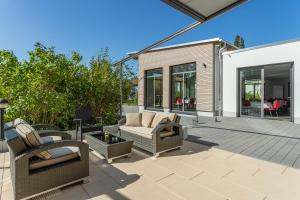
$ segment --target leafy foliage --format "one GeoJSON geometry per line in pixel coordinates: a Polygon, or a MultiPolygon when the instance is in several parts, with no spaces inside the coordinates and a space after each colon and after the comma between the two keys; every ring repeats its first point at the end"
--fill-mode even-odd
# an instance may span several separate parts
{"type": "MultiPolygon", "coordinates": [[[[108,53],[108,49],[103,50],[100,54],[90,60],[90,66],[81,65],[82,57],[78,52],[72,52],[70,57],[56,52],[54,47],[48,48],[36,42],[34,50],[28,52],[30,58],[21,62],[16,57],[13,52],[5,50],[0,51],[0,97],[8,99],[10,105],[7,110],[6,119],[11,120],[21,117],[33,123],[49,123],[58,125],[64,128],[68,128],[71,126],[76,109],[87,106],[91,108],[95,116],[103,116],[106,123],[115,123],[120,102],[119,85],[120,78],[118,67],[113,67],[108,53]]],[[[123,76],[124,100],[128,97],[131,89],[131,85],[129,81],[133,74],[130,68],[126,66],[123,76]]]]}
{"type": "Polygon", "coordinates": [[[236,35],[235,37],[234,44],[235,46],[241,49],[245,48],[245,45],[243,37],[239,36],[241,35],[236,35]]]}

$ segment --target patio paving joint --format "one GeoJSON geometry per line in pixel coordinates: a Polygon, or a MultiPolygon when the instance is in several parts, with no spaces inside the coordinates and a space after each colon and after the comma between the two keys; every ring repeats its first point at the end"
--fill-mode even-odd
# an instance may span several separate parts
{"type": "Polygon", "coordinates": [[[228,172],[222,176],[221,177],[222,180],[224,178],[233,172],[235,171],[233,170],[232,170],[228,172]]]}
{"type": "Polygon", "coordinates": [[[154,182],[159,182],[175,174],[176,173],[172,173],[168,175],[157,180],[154,182]]]}

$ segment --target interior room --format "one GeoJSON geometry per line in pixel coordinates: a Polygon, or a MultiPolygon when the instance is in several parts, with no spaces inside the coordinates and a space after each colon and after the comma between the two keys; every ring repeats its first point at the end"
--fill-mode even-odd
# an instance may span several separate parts
{"type": "Polygon", "coordinates": [[[241,112],[241,116],[255,117],[271,119],[278,120],[284,120],[291,121],[291,115],[292,97],[291,88],[291,63],[278,64],[265,66],[253,67],[248,68],[240,70],[241,112]]]}

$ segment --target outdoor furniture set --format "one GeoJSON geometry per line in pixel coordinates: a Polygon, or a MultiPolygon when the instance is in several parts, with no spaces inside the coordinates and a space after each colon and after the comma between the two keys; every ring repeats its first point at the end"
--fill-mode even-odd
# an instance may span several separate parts
{"type": "Polygon", "coordinates": [[[111,163],[112,159],[127,156],[131,153],[132,145],[149,152],[156,156],[163,152],[173,149],[182,147],[183,137],[182,127],[179,123],[180,117],[172,113],[168,114],[151,112],[144,112],[142,113],[130,113],[126,114],[126,118],[121,119],[118,125],[108,126],[103,127],[103,130],[97,130],[93,132],[85,134],[87,143],[82,142],[75,140],[71,140],[71,136],[65,132],[61,131],[55,126],[39,124],[37,125],[32,125],[21,119],[17,119],[10,123],[6,123],[4,128],[6,141],[10,154],[10,165],[11,177],[15,199],[28,199],[53,190],[78,182],[82,182],[88,178],[89,174],[89,148],[101,154],[111,163]]]}

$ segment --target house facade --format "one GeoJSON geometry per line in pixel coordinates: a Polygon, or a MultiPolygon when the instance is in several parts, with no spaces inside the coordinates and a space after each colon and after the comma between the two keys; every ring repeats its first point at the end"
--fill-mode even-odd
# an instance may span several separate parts
{"type": "Polygon", "coordinates": [[[237,48],[220,38],[212,39],[157,48],[138,56],[139,73],[138,92],[138,99],[139,111],[148,110],[166,112],[175,112],[181,114],[209,116],[213,116],[219,106],[219,101],[220,97],[217,95],[220,88],[219,82],[220,70],[219,72],[221,51],[233,50],[237,48]]]}
{"type": "Polygon", "coordinates": [[[300,56],[299,52],[300,48],[300,39],[291,40],[233,51],[223,53],[223,115],[233,117],[251,117],[278,120],[283,120],[300,123],[300,78],[300,56]]]}

